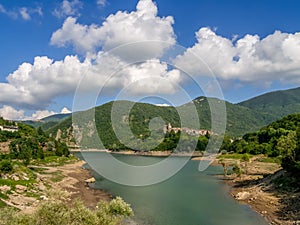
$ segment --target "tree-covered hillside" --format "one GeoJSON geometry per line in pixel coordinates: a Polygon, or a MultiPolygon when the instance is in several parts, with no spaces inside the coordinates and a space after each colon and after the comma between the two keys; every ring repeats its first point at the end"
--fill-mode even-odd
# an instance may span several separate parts
{"type": "Polygon", "coordinates": [[[248,153],[256,155],[259,154],[264,154],[273,157],[278,157],[282,162],[282,166],[289,171],[293,171],[295,175],[299,176],[300,168],[300,114],[292,114],[272,123],[268,126],[264,127],[257,132],[245,134],[242,139],[239,139],[233,142],[231,146],[226,150],[233,151],[239,153],[248,153]]]}
{"type": "Polygon", "coordinates": [[[293,113],[300,113],[300,87],[298,88],[292,89],[272,92],[264,94],[240,103],[238,105],[244,106],[261,113],[265,113],[267,117],[271,119],[270,122],[274,119],[278,119],[293,113]]]}
{"type": "Polygon", "coordinates": [[[9,160],[14,159],[18,159],[22,161],[26,165],[28,165],[32,159],[43,159],[48,156],[69,156],[69,151],[67,145],[63,142],[47,135],[44,132],[41,128],[36,129],[26,124],[7,121],[0,117],[0,125],[2,128],[0,131],[0,142],[3,143],[1,149],[0,153],[1,159],[9,160]],[[9,153],[7,154],[2,154],[3,153],[9,153]]]}
{"type": "MultiPolygon", "coordinates": [[[[211,130],[211,113],[209,104],[214,104],[218,109],[218,105],[226,105],[226,115],[223,116],[226,120],[226,135],[233,137],[240,137],[247,133],[256,131],[262,127],[288,114],[296,113],[300,113],[300,88],[274,92],[262,95],[241,103],[235,104],[215,98],[199,97],[188,103],[177,107],[165,107],[142,103],[134,103],[127,101],[119,101],[115,103],[119,106],[118,114],[118,123],[114,124],[115,128],[122,130],[129,124],[131,131],[134,134],[124,143],[134,142],[130,140],[137,139],[138,141],[134,144],[144,148],[145,140],[150,136],[149,123],[154,117],[160,117],[164,120],[164,124],[170,123],[173,127],[181,127],[180,117],[177,111],[183,112],[183,114],[186,118],[190,118],[184,126],[190,128],[199,127],[199,124],[195,124],[195,116],[192,109],[195,105],[197,111],[201,129],[211,130]],[[130,104],[135,104],[130,113],[125,112],[127,108],[130,104]]],[[[111,110],[114,102],[110,102],[95,108],[95,112],[92,109],[85,112],[79,112],[77,118],[87,125],[92,121],[87,121],[84,114],[89,113],[95,113],[96,124],[96,128],[105,147],[112,149],[124,149],[125,147],[118,139],[113,129],[111,118],[111,110]]],[[[72,118],[70,117],[58,123],[54,121],[51,127],[51,121],[45,124],[42,128],[55,137],[58,136],[71,144],[74,144],[74,140],[72,124],[72,118]]],[[[152,121],[151,126],[157,127],[158,132],[163,125],[152,121]]],[[[82,142],[87,146],[91,144],[91,138],[82,142]]],[[[152,138],[155,138],[156,132],[152,132],[152,138]]]]}

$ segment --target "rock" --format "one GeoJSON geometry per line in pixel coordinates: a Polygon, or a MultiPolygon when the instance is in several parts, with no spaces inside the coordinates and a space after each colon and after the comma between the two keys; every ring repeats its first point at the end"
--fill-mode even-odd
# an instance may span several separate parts
{"type": "Polygon", "coordinates": [[[5,186],[0,186],[0,191],[3,192],[9,191],[11,189],[10,186],[4,185],[5,186]]]}
{"type": "Polygon", "coordinates": [[[45,191],[47,189],[45,185],[42,183],[41,182],[38,186],[38,189],[41,191],[45,191]]]}
{"type": "Polygon", "coordinates": [[[43,200],[47,200],[49,199],[45,196],[43,195],[39,197],[43,200]]]}
{"type": "Polygon", "coordinates": [[[234,197],[238,200],[246,200],[250,195],[250,193],[248,192],[245,191],[237,193],[234,197]]]}
{"type": "Polygon", "coordinates": [[[11,177],[11,179],[15,181],[19,181],[20,179],[17,175],[13,174],[11,177]]]}
{"type": "Polygon", "coordinates": [[[7,175],[5,174],[1,174],[1,178],[4,179],[8,179],[7,175]]]}
{"type": "Polygon", "coordinates": [[[16,189],[18,192],[22,192],[27,191],[27,187],[22,185],[16,185],[16,189]]]}
{"type": "Polygon", "coordinates": [[[88,184],[89,183],[95,183],[95,181],[96,181],[94,177],[90,178],[84,181],[88,184]]]}

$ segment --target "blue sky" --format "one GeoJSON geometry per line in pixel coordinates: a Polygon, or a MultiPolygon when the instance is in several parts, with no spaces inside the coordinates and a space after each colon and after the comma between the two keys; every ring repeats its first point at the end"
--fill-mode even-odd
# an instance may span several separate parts
{"type": "MultiPolygon", "coordinates": [[[[191,65],[191,52],[203,59],[216,76],[222,88],[225,99],[231,102],[238,102],[269,91],[300,86],[300,29],[299,0],[287,1],[255,0],[249,1],[229,0],[225,1],[207,0],[194,1],[190,0],[157,0],[153,2],[149,0],[98,0],[84,1],[76,0],[30,1],[14,0],[12,1],[0,1],[0,44],[1,48],[0,55],[0,115],[10,119],[36,119],[56,112],[72,110],[72,101],[77,85],[84,75],[89,77],[86,82],[87,89],[96,89],[104,85],[108,75],[119,65],[128,65],[128,55],[116,53],[114,56],[104,57],[106,51],[127,43],[151,40],[168,42],[167,46],[136,46],[136,55],[143,54],[147,56],[144,63],[130,66],[109,79],[100,103],[114,99],[116,92],[131,85],[133,96],[146,96],[160,94],[167,101],[153,100],[154,104],[168,102],[169,96],[180,96],[177,89],[172,83],[182,88],[193,98],[203,94],[195,88],[176,67],[180,67],[200,79],[207,75],[207,68],[197,64],[191,65]],[[181,53],[181,57],[174,56],[172,69],[159,57],[177,44],[189,49],[181,53]],[[157,82],[162,76],[165,80],[157,82]]],[[[205,94],[211,93],[206,89],[205,94]]]]}

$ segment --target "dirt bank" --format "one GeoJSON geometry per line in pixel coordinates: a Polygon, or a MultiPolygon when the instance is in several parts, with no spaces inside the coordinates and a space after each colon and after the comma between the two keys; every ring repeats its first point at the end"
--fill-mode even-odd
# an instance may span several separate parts
{"type": "Polygon", "coordinates": [[[231,195],[240,202],[250,205],[253,209],[264,217],[270,224],[283,225],[300,225],[300,195],[299,191],[291,189],[289,192],[279,190],[282,184],[278,184],[278,178],[287,177],[287,175],[285,171],[281,169],[279,165],[274,163],[268,163],[260,162],[258,157],[247,164],[248,171],[247,175],[244,174],[239,177],[233,176],[228,176],[225,180],[231,187],[231,195]]]}

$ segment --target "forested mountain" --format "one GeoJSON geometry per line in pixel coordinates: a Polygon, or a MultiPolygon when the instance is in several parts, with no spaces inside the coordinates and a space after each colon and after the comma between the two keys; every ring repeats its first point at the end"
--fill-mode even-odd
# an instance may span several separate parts
{"type": "Polygon", "coordinates": [[[71,116],[71,113],[68,113],[64,114],[57,114],[53,115],[40,119],[42,120],[35,121],[31,120],[21,121],[24,123],[32,126],[37,128],[40,127],[44,130],[46,130],[54,126],[65,119],[71,116]]]}
{"type": "Polygon", "coordinates": [[[271,118],[270,122],[280,118],[287,115],[295,113],[300,112],[300,87],[298,88],[292,89],[272,92],[264,94],[242,102],[238,104],[238,105],[247,107],[260,113],[265,113],[267,117],[271,118]]]}
{"type": "MultiPolygon", "coordinates": [[[[215,98],[199,97],[190,102],[176,108],[172,107],[159,106],[143,103],[134,103],[127,101],[121,101],[115,102],[119,107],[119,122],[116,126],[120,126],[120,129],[129,124],[133,135],[132,139],[136,138],[140,140],[136,145],[142,145],[144,140],[150,136],[149,123],[154,117],[161,117],[164,121],[164,125],[169,123],[174,127],[180,127],[181,122],[177,111],[183,112],[186,117],[191,119],[184,125],[189,128],[198,127],[194,122],[191,107],[195,106],[199,117],[201,129],[211,130],[211,114],[209,104],[221,105],[222,103],[226,105],[226,134],[233,137],[240,137],[246,133],[256,131],[269,123],[278,119],[283,115],[300,112],[300,99],[297,95],[300,90],[300,88],[290,90],[274,92],[262,95],[238,104],[233,104],[229,102],[221,100],[215,98]],[[127,107],[132,104],[134,105],[129,114],[125,112],[127,107]]],[[[111,148],[122,148],[124,147],[118,140],[112,128],[111,113],[112,106],[114,102],[110,102],[99,106],[95,108],[96,128],[105,146],[111,148]]],[[[64,139],[75,140],[72,136],[72,117],[68,118],[58,123],[56,122],[47,127],[43,126],[41,127],[55,137],[58,133],[60,138],[64,139]]],[[[77,113],[83,118],[83,122],[87,124],[90,122],[84,120],[84,114],[90,111],[77,113]]],[[[163,124],[156,124],[156,121],[152,125],[162,129],[163,124]]]]}
{"type": "Polygon", "coordinates": [[[264,154],[268,156],[275,157],[279,157],[282,161],[282,166],[286,169],[293,172],[299,176],[300,168],[300,114],[293,114],[287,116],[264,127],[258,131],[253,133],[248,133],[243,136],[242,139],[239,139],[233,142],[227,150],[232,151],[239,153],[248,153],[256,155],[259,154],[264,154]]]}

